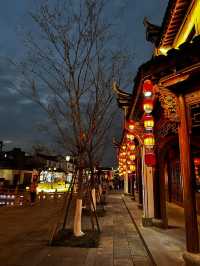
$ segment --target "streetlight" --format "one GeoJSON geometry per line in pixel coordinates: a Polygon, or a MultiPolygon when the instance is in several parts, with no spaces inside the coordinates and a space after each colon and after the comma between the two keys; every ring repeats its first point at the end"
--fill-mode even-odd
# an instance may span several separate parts
{"type": "Polygon", "coordinates": [[[69,162],[71,157],[68,155],[66,157],[66,161],[69,162]]]}

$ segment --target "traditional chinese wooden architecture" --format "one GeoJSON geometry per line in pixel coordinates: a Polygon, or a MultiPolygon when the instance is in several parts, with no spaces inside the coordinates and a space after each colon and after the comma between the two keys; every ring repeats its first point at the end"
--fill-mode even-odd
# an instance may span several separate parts
{"type": "Polygon", "coordinates": [[[199,238],[197,222],[197,212],[200,213],[200,106],[200,0],[170,0],[161,27],[156,26],[150,23],[145,19],[144,24],[147,30],[147,40],[153,42],[155,47],[152,59],[139,67],[134,83],[132,95],[126,95],[120,90],[116,91],[121,107],[126,103],[125,124],[120,148],[118,153],[120,174],[124,176],[125,184],[125,192],[131,192],[127,184],[131,176],[135,176],[139,195],[139,199],[143,206],[144,214],[143,225],[152,225],[152,218],[160,219],[164,228],[168,226],[166,207],[166,200],[183,206],[185,215],[186,243],[186,250],[193,253],[199,253],[199,238]],[[134,134],[132,138],[128,137],[130,132],[134,134]],[[130,131],[129,125],[133,125],[130,131]]]}

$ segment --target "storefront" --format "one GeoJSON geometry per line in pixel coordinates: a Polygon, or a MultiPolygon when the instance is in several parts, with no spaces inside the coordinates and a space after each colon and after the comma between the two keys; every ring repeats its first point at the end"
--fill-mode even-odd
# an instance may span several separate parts
{"type": "Polygon", "coordinates": [[[72,173],[70,173],[66,174],[66,173],[62,171],[47,169],[49,170],[45,170],[41,171],[39,178],[39,182],[37,188],[37,193],[42,192],[48,193],[57,192],[66,192],[68,188],[72,177],[72,173]]]}

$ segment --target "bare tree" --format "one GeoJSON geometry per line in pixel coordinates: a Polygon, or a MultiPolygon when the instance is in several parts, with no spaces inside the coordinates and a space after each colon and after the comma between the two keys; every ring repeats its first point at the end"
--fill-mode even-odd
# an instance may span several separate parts
{"type": "Polygon", "coordinates": [[[127,59],[121,52],[113,50],[111,42],[111,25],[106,23],[105,8],[105,1],[83,0],[72,1],[70,0],[57,0],[55,5],[46,0],[41,5],[37,12],[30,14],[36,26],[36,33],[29,33],[26,38],[27,50],[27,58],[20,64],[24,76],[23,93],[30,97],[44,109],[53,123],[58,132],[59,142],[63,144],[64,149],[76,157],[78,173],[78,193],[74,221],[74,236],[82,236],[81,226],[82,196],[83,178],[83,169],[89,166],[92,172],[95,165],[101,158],[104,143],[109,129],[111,125],[114,113],[113,96],[111,90],[113,80],[121,81],[121,71],[124,67],[127,59]]]}

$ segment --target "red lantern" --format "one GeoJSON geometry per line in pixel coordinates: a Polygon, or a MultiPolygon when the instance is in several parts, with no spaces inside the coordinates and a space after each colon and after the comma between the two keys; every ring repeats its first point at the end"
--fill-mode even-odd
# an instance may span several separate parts
{"type": "Polygon", "coordinates": [[[129,119],[127,122],[127,130],[131,132],[133,132],[134,131],[135,123],[133,120],[129,119]]]}
{"type": "Polygon", "coordinates": [[[135,146],[134,142],[128,141],[130,142],[127,142],[128,151],[134,151],[135,150],[135,146]]]}
{"type": "Polygon", "coordinates": [[[125,151],[126,149],[126,145],[124,144],[123,143],[121,147],[122,151],[125,151]]]}
{"type": "Polygon", "coordinates": [[[143,110],[146,112],[144,113],[150,114],[153,110],[153,99],[144,99],[143,104],[143,110]]]}
{"type": "Polygon", "coordinates": [[[136,169],[136,165],[135,164],[131,164],[129,167],[130,171],[134,172],[136,169]]]}
{"type": "Polygon", "coordinates": [[[133,133],[131,132],[127,132],[126,136],[127,140],[134,140],[135,137],[133,133]]]}
{"type": "Polygon", "coordinates": [[[145,80],[143,84],[143,93],[145,97],[151,97],[153,94],[153,85],[151,81],[152,80],[145,80]]]}
{"type": "Polygon", "coordinates": [[[131,161],[134,161],[136,159],[136,155],[134,153],[130,153],[129,157],[131,161]]]}
{"type": "Polygon", "coordinates": [[[155,166],[156,164],[156,157],[154,153],[153,152],[151,153],[146,153],[145,156],[145,164],[149,166],[155,166]]]}
{"type": "Polygon", "coordinates": [[[200,158],[194,158],[194,164],[196,165],[200,165],[200,158]]]}
{"type": "Polygon", "coordinates": [[[120,155],[121,159],[122,158],[126,157],[126,152],[123,151],[120,155]]]}
{"type": "Polygon", "coordinates": [[[152,129],[154,126],[154,120],[151,114],[145,114],[143,117],[144,125],[145,129],[149,130],[153,130],[152,129]]]}
{"type": "Polygon", "coordinates": [[[148,148],[152,148],[155,144],[155,139],[153,134],[151,133],[145,133],[144,136],[144,145],[148,148]]]}

